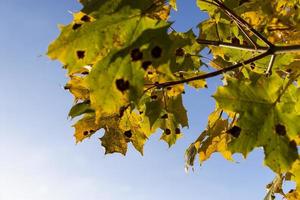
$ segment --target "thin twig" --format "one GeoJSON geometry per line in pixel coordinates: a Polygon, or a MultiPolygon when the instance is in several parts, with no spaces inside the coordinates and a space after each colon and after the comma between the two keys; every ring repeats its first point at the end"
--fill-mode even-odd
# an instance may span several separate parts
{"type": "Polygon", "coordinates": [[[250,42],[255,48],[256,50],[258,46],[255,41],[252,41],[254,40],[250,37],[249,33],[248,35],[247,33],[239,23],[235,22],[238,27],[250,42]]]}
{"type": "MultiPolygon", "coordinates": [[[[235,14],[232,10],[227,7],[221,2],[218,0],[213,0],[214,3],[217,4],[220,9],[221,9],[232,19],[249,30],[251,32],[259,39],[263,41],[268,47],[273,47],[274,45],[269,41],[261,34],[257,31],[249,24],[243,19],[235,14]]],[[[202,1],[204,0],[200,0],[202,1]]]]}
{"type": "Polygon", "coordinates": [[[280,102],[280,100],[284,93],[285,93],[289,86],[293,84],[294,82],[300,75],[295,76],[294,78],[290,79],[289,80],[285,87],[284,86],[281,92],[273,104],[275,105],[276,103],[280,102]]]}
{"type": "Polygon", "coordinates": [[[281,46],[274,46],[270,48],[266,47],[258,46],[256,50],[254,47],[247,45],[243,45],[230,43],[226,42],[209,40],[202,39],[198,39],[196,40],[198,44],[202,44],[214,46],[229,48],[234,49],[249,51],[251,51],[259,53],[263,53],[268,51],[272,51],[274,55],[275,54],[293,53],[298,52],[300,51],[300,45],[281,46]]]}
{"type": "Polygon", "coordinates": [[[276,56],[274,53],[272,56],[271,54],[271,56],[268,67],[265,73],[266,73],[266,76],[270,76],[272,74],[272,70],[276,56]]]}
{"type": "Polygon", "coordinates": [[[268,49],[268,47],[257,46],[256,48],[252,46],[247,45],[235,44],[226,42],[218,41],[208,40],[202,39],[198,39],[196,40],[198,44],[203,44],[215,46],[230,48],[235,49],[249,51],[260,52],[262,53],[267,51],[268,49]]]}

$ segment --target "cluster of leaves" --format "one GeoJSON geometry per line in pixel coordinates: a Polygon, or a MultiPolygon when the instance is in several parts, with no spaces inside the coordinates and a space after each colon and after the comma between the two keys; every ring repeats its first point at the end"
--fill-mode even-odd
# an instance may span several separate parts
{"type": "Polygon", "coordinates": [[[186,151],[186,168],[193,167],[196,155],[203,162],[216,152],[220,152],[226,159],[231,160],[234,153],[241,153],[245,156],[255,148],[262,147],[265,153],[265,164],[279,175],[270,185],[266,198],[272,199],[275,193],[279,193],[291,200],[300,198],[300,161],[297,148],[300,143],[300,91],[297,81],[300,74],[299,67],[299,48],[300,36],[300,23],[299,0],[266,0],[262,2],[258,0],[197,0],[198,7],[209,14],[209,18],[199,24],[199,35],[197,36],[191,31],[179,33],[172,29],[168,19],[171,9],[177,10],[176,0],[80,0],[83,6],[82,10],[74,15],[73,23],[61,27],[61,35],[49,46],[48,57],[62,61],[70,79],[65,87],[74,95],[75,103],[69,114],[72,118],[81,117],[74,125],[76,142],[80,142],[96,133],[100,128],[105,130],[104,136],[100,139],[106,153],[121,153],[125,155],[130,142],[142,155],[144,145],[149,136],[158,130],[162,130],[161,138],[171,146],[182,136],[182,127],[188,127],[187,113],[183,105],[182,99],[185,83],[197,89],[207,88],[205,79],[221,74],[225,86],[219,87],[213,96],[216,101],[216,109],[208,118],[208,126],[186,151]],[[294,180],[297,184],[296,189],[287,194],[282,193],[282,180],[294,180]],[[213,58],[209,64],[204,62],[200,53],[205,47],[209,48],[213,58]],[[204,65],[208,65],[217,71],[208,74],[199,68],[204,65]]]}

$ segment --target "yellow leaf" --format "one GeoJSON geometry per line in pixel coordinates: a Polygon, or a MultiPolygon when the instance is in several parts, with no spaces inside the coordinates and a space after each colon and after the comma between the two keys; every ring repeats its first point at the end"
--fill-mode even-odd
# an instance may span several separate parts
{"type": "Polygon", "coordinates": [[[73,126],[75,129],[75,133],[74,135],[76,139],[76,143],[81,142],[85,139],[91,137],[91,135],[92,135],[101,128],[98,124],[96,124],[95,120],[95,116],[93,115],[87,115],[81,119],[75,124],[73,126]]]}

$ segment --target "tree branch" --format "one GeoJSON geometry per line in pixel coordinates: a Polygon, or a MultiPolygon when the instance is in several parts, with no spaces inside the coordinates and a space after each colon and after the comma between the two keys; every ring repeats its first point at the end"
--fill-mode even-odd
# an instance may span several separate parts
{"type": "Polygon", "coordinates": [[[205,0],[201,0],[201,1],[217,6],[221,9],[232,19],[237,23],[240,28],[244,31],[240,26],[244,26],[246,28],[251,32],[259,39],[266,43],[267,47],[258,46],[257,44],[253,47],[254,46],[235,44],[226,42],[201,39],[196,40],[198,44],[202,44],[221,47],[229,48],[247,51],[251,51],[256,52],[261,54],[247,60],[219,70],[209,73],[185,79],[178,80],[174,81],[170,81],[162,83],[156,83],[152,85],[151,89],[155,87],[159,89],[180,84],[187,83],[192,81],[201,80],[214,77],[226,72],[231,71],[240,67],[251,63],[266,57],[272,55],[269,65],[266,71],[266,74],[270,74],[275,59],[275,55],[280,54],[298,52],[300,51],[300,45],[282,46],[276,46],[270,42],[262,35],[258,32],[249,24],[244,20],[238,16],[221,2],[218,0],[213,0],[212,2],[205,0]]]}
{"type": "Polygon", "coordinates": [[[236,64],[229,67],[224,68],[220,70],[215,71],[210,73],[204,74],[186,79],[179,80],[175,81],[171,81],[162,83],[158,83],[154,84],[156,87],[157,88],[163,88],[180,84],[187,83],[192,81],[201,80],[214,77],[221,74],[226,72],[231,71],[240,67],[251,63],[261,59],[272,54],[270,51],[268,51],[249,59],[243,62],[239,63],[236,64]]]}

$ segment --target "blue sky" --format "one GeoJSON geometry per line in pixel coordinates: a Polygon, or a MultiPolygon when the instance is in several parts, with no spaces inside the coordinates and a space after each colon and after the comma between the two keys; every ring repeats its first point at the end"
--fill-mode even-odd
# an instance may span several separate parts
{"type": "MultiPolygon", "coordinates": [[[[0,0],[0,17],[1,21],[0,38],[0,67],[1,71],[0,86],[1,95],[0,104],[0,200],[109,200],[145,200],[164,199],[180,200],[184,199],[227,200],[251,200],[262,199],[265,193],[265,184],[272,180],[273,176],[272,172],[262,165],[262,151],[256,151],[250,155],[246,161],[239,156],[234,157],[240,163],[232,163],[225,161],[220,155],[215,155],[201,167],[197,163],[196,172],[184,173],[184,151],[205,127],[207,116],[213,109],[214,103],[210,96],[218,83],[215,79],[209,81],[209,90],[187,90],[184,100],[190,119],[190,129],[185,131],[185,136],[170,150],[165,143],[159,140],[159,135],[152,136],[145,147],[145,156],[140,156],[131,146],[126,158],[117,154],[105,156],[98,140],[99,134],[80,144],[75,145],[71,126],[73,122],[67,119],[67,115],[73,100],[70,94],[62,89],[67,79],[65,73],[60,64],[49,60],[45,55],[48,44],[57,37],[59,31],[56,24],[65,24],[70,22],[73,16],[67,11],[79,11],[80,5],[74,0],[50,0],[46,1],[36,0],[0,0]]],[[[174,27],[181,32],[195,26],[205,17],[195,6],[195,0],[178,0],[178,7],[180,12],[173,14],[171,19],[175,21],[174,27]]]]}

